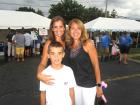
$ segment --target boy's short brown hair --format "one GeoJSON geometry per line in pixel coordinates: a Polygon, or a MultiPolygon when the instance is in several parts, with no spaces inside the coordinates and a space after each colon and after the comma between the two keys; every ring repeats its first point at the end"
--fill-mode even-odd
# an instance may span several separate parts
{"type": "Polygon", "coordinates": [[[58,42],[54,41],[52,41],[49,46],[48,49],[48,54],[50,51],[51,47],[58,47],[62,48],[63,53],[64,52],[64,48],[62,44],[58,42]]]}

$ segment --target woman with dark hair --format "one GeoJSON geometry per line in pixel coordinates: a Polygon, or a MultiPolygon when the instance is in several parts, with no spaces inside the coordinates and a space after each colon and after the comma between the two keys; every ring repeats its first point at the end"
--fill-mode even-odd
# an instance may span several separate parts
{"type": "Polygon", "coordinates": [[[65,42],[65,38],[66,26],[63,18],[59,16],[55,16],[57,17],[52,18],[50,25],[50,31],[49,29],[50,33],[49,38],[46,42],[43,49],[43,52],[40,64],[39,64],[37,72],[37,78],[47,84],[51,84],[49,85],[53,84],[52,80],[54,79],[49,75],[44,75],[40,73],[46,68],[46,67],[49,63],[48,56],[48,46],[49,46],[51,42],[55,41],[61,43],[65,50],[65,54],[64,58],[62,62],[63,64],[68,65],[69,63],[68,55],[67,52],[68,52],[66,48],[67,48],[65,42]]]}

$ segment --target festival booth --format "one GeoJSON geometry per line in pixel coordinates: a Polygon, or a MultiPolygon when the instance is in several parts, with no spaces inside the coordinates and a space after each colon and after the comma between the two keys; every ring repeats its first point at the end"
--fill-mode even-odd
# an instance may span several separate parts
{"type": "MultiPolygon", "coordinates": [[[[44,35],[44,34],[48,35],[47,31],[48,31],[50,25],[51,19],[45,17],[32,12],[26,12],[16,11],[4,10],[0,10],[0,33],[1,31],[0,36],[1,34],[0,39],[3,36],[7,35],[8,32],[7,29],[32,29],[32,28],[36,29],[40,31],[41,30],[43,30],[43,32],[41,31],[43,34],[40,35],[44,35]],[[2,33],[6,32],[5,33],[5,34],[2,33]],[[47,33],[44,33],[45,32],[47,33]]],[[[5,40],[1,40],[0,43],[0,55],[3,55],[4,44],[3,44],[5,40]]]]}
{"type": "Polygon", "coordinates": [[[49,29],[50,22],[51,20],[45,17],[32,12],[26,12],[16,11],[0,10],[0,29],[9,29],[7,28],[14,29],[18,29],[25,28],[23,29],[34,28],[42,28],[49,29]]]}
{"type": "Polygon", "coordinates": [[[140,28],[140,22],[139,22],[135,20],[126,19],[118,18],[108,18],[101,17],[97,18],[89,22],[85,23],[85,26],[89,33],[90,37],[95,37],[93,36],[99,37],[99,34],[95,32],[100,32],[107,31],[111,34],[109,35],[112,35],[112,33],[117,33],[117,36],[121,35],[120,34],[120,32],[126,31],[135,34],[135,38],[134,36],[136,42],[134,43],[136,43],[135,47],[137,47],[140,41],[139,42],[140,38],[140,34],[139,36],[140,28]],[[94,32],[94,36],[93,34],[94,32]]]}
{"type": "Polygon", "coordinates": [[[85,23],[86,30],[87,28],[88,30],[93,32],[96,31],[117,31],[121,32],[121,31],[136,32],[140,32],[140,22],[133,20],[128,19],[112,18],[108,18],[101,17],[97,18],[89,22],[85,23]]]}

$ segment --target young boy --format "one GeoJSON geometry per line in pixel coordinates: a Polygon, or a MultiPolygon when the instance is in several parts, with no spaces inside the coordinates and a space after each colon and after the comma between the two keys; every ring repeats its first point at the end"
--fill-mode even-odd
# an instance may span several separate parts
{"type": "Polygon", "coordinates": [[[51,65],[50,65],[42,72],[43,74],[50,75],[54,78],[53,83],[55,84],[49,85],[48,85],[40,81],[40,91],[41,105],[75,105],[74,98],[74,88],[76,85],[75,80],[72,69],[70,67],[66,66],[61,63],[64,56],[65,55],[63,46],[59,43],[57,42],[53,42],[49,45],[48,50],[48,54],[51,61],[51,65]]]}

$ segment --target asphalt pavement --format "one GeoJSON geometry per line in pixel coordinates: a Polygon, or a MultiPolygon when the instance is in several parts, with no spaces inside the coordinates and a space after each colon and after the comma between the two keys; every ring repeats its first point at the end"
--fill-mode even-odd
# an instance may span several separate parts
{"type": "MultiPolygon", "coordinates": [[[[39,82],[36,78],[36,73],[37,67],[40,61],[40,57],[28,57],[30,58],[26,58],[24,62],[17,62],[15,61],[5,62],[1,57],[0,62],[0,105],[39,105],[39,82]]],[[[137,63],[129,60],[128,65],[126,65],[121,63],[120,65],[117,61],[107,61],[109,62],[104,62],[100,63],[101,72],[102,76],[102,80],[106,81],[108,85],[108,88],[104,90],[105,95],[108,101],[109,102],[105,105],[140,105],[140,63],[137,63]]]]}

